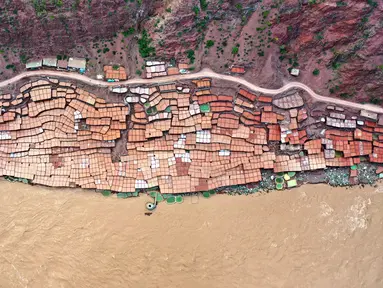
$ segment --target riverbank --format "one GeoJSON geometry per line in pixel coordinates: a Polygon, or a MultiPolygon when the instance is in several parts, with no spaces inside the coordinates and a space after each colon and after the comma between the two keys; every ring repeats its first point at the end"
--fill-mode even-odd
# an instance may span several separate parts
{"type": "Polygon", "coordinates": [[[0,186],[0,253],[3,259],[0,263],[0,287],[157,287],[274,287],[382,287],[383,275],[380,268],[383,264],[382,251],[383,196],[379,188],[369,187],[335,188],[325,185],[305,185],[296,189],[244,196],[215,195],[213,199],[198,198],[197,204],[192,204],[191,197],[186,197],[182,205],[160,205],[152,216],[146,217],[144,204],[151,198],[144,196],[125,200],[77,189],[57,189],[6,182],[2,179],[0,186]]]}

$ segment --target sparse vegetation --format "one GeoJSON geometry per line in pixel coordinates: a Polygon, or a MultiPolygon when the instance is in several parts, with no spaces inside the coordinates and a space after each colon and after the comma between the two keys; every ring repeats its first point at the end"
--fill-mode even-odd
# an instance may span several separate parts
{"type": "Polygon", "coordinates": [[[33,0],[33,2],[32,3],[35,10],[35,12],[38,17],[42,17],[42,16],[46,15],[47,11],[46,10],[46,0],[33,0]]]}
{"type": "Polygon", "coordinates": [[[25,54],[21,54],[20,57],[20,59],[21,63],[26,64],[28,60],[28,58],[25,54]]]}
{"type": "Polygon", "coordinates": [[[344,99],[348,99],[352,97],[352,95],[348,93],[342,93],[341,92],[340,97],[344,99]]]}
{"type": "Polygon", "coordinates": [[[241,11],[243,8],[242,4],[240,3],[238,3],[235,5],[236,9],[241,11]]]}
{"type": "Polygon", "coordinates": [[[283,54],[281,55],[287,54],[287,49],[285,45],[282,45],[278,48],[280,48],[280,54],[283,54]]]}
{"type": "Polygon", "coordinates": [[[264,19],[266,19],[270,13],[270,10],[266,10],[262,12],[262,15],[264,19]]]}
{"type": "Polygon", "coordinates": [[[316,69],[313,70],[313,74],[314,76],[318,76],[320,74],[320,70],[316,68],[316,69]]]}
{"type": "Polygon", "coordinates": [[[347,3],[343,1],[337,1],[336,3],[337,7],[340,7],[347,6],[347,3]]]}
{"type": "Polygon", "coordinates": [[[80,0],[75,0],[72,5],[72,10],[74,10],[74,11],[78,9],[80,4],[80,0]]]}
{"type": "Polygon", "coordinates": [[[323,39],[324,38],[323,35],[323,31],[322,31],[320,32],[319,32],[315,34],[315,38],[319,41],[323,39]]]}
{"type": "Polygon", "coordinates": [[[333,94],[339,90],[341,88],[337,85],[335,85],[335,86],[330,88],[329,91],[332,95],[333,94]]]}
{"type": "Polygon", "coordinates": [[[123,36],[126,37],[127,37],[134,34],[135,32],[135,28],[133,27],[128,28],[127,30],[122,32],[123,36]]]}
{"type": "Polygon", "coordinates": [[[334,70],[338,70],[336,69],[340,68],[341,64],[339,62],[335,61],[334,60],[331,64],[331,66],[334,70]]]}
{"type": "Polygon", "coordinates": [[[369,102],[372,104],[377,105],[381,105],[383,102],[383,100],[379,98],[375,97],[370,97],[369,102]]]}

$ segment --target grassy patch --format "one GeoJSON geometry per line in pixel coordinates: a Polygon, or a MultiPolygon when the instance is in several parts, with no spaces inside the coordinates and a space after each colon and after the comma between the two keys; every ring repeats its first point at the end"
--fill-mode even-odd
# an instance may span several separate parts
{"type": "Polygon", "coordinates": [[[264,19],[266,19],[270,13],[270,10],[266,10],[262,12],[262,15],[264,19]]]}

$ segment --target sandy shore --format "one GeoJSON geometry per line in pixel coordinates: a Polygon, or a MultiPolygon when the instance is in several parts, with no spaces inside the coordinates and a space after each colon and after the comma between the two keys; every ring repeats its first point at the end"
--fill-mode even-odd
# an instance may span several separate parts
{"type": "Polygon", "coordinates": [[[191,204],[191,198],[186,198],[184,203],[172,205],[161,204],[152,216],[145,216],[144,203],[150,199],[145,196],[132,199],[105,198],[99,194],[77,190],[52,189],[0,181],[0,287],[228,287],[383,287],[383,193],[372,187],[347,189],[330,187],[325,185],[308,185],[289,191],[274,192],[266,195],[238,196],[217,195],[210,199],[200,197],[197,204],[191,204]]]}

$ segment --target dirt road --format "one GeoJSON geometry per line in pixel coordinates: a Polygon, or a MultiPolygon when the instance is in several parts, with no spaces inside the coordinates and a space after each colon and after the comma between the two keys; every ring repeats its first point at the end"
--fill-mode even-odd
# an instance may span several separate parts
{"type": "Polygon", "coordinates": [[[304,90],[317,101],[330,103],[332,104],[344,106],[356,109],[362,109],[378,113],[383,113],[383,108],[376,105],[355,103],[338,99],[328,97],[317,94],[308,86],[299,82],[291,82],[278,89],[271,89],[263,88],[253,84],[242,78],[233,76],[220,74],[213,71],[211,69],[205,68],[199,72],[187,74],[162,77],[151,79],[140,79],[136,78],[119,82],[107,82],[90,78],[84,75],[72,72],[45,70],[27,71],[7,80],[0,82],[0,88],[6,87],[24,78],[31,77],[50,77],[65,78],[83,82],[92,85],[102,87],[110,87],[126,85],[149,84],[157,84],[177,81],[182,80],[188,80],[205,77],[233,82],[244,86],[251,90],[261,92],[259,93],[274,95],[281,93],[293,88],[299,88],[304,90]]]}

